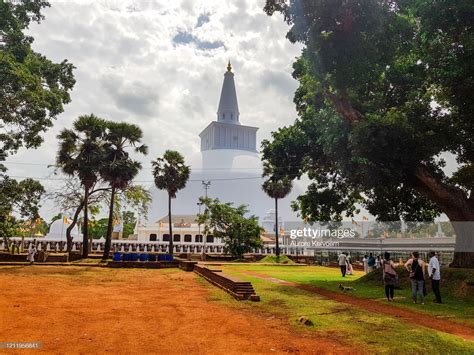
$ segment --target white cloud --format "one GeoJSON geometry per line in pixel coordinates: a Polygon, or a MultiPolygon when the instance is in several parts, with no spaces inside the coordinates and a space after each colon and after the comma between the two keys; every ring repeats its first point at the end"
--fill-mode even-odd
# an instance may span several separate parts
{"type": "MultiPolygon", "coordinates": [[[[46,18],[40,25],[32,25],[29,32],[35,37],[33,48],[56,62],[66,58],[76,66],[75,75],[77,83],[72,93],[72,101],[45,136],[45,143],[37,150],[23,150],[18,154],[9,158],[10,162],[33,162],[39,164],[53,164],[57,147],[56,134],[65,127],[70,127],[78,115],[92,113],[107,119],[132,122],[139,125],[145,133],[145,143],[149,145],[149,155],[142,160],[145,167],[150,166],[150,161],[168,149],[176,149],[189,156],[199,150],[199,133],[215,117],[225,68],[229,58],[233,65],[242,123],[259,126],[258,140],[269,137],[271,131],[293,122],[296,115],[292,98],[298,83],[291,78],[291,65],[302,48],[289,43],[285,37],[288,28],[279,16],[268,17],[263,11],[264,1],[185,0],[181,1],[151,0],[136,1],[128,0],[53,1],[50,7],[43,12],[46,18]],[[179,32],[189,34],[193,40],[188,43],[177,43],[173,40],[179,32]]],[[[15,176],[48,176],[52,170],[40,165],[30,166],[9,164],[9,174],[15,176]]],[[[140,175],[139,180],[152,180],[151,171],[145,168],[140,175]]],[[[50,215],[54,212],[48,208],[43,212],[50,215]]]]}

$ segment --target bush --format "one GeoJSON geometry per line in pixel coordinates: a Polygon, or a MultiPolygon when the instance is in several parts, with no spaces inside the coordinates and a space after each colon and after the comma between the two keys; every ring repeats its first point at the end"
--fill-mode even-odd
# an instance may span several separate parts
{"type": "Polygon", "coordinates": [[[285,255],[277,257],[278,256],[272,255],[268,255],[266,256],[257,262],[262,263],[270,263],[281,264],[292,265],[296,263],[285,255]]]}

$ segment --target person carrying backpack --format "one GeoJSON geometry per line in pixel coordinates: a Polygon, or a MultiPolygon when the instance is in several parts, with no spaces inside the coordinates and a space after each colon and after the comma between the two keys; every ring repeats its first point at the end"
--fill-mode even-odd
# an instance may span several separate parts
{"type": "Polygon", "coordinates": [[[382,262],[383,278],[385,289],[385,294],[388,302],[394,301],[394,289],[398,282],[398,277],[397,273],[395,269],[399,264],[393,262],[390,258],[390,252],[385,252],[383,261],[382,262]]]}
{"type": "Polygon", "coordinates": [[[419,293],[420,303],[424,305],[424,270],[425,264],[423,260],[419,259],[419,253],[415,251],[412,254],[412,258],[408,260],[405,264],[405,268],[409,271],[409,276],[411,280],[412,291],[413,303],[417,304],[417,296],[419,293]]]}

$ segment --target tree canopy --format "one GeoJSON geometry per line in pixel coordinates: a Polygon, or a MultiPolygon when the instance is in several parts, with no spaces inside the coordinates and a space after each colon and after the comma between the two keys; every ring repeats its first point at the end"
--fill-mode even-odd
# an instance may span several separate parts
{"type": "MultiPolygon", "coordinates": [[[[295,63],[293,75],[300,83],[294,98],[298,114],[296,122],[273,133],[272,140],[263,143],[263,157],[281,168],[281,172],[293,177],[307,173],[312,180],[307,192],[296,201],[295,207],[311,220],[339,219],[344,215],[353,216],[359,202],[380,220],[431,220],[443,211],[452,221],[474,221],[474,129],[472,93],[474,89],[474,34],[473,30],[474,8],[471,1],[385,0],[348,1],[344,0],[267,0],[265,10],[270,15],[277,11],[283,13],[286,22],[291,26],[287,36],[290,41],[303,43],[306,47],[295,63]],[[447,175],[444,169],[446,153],[454,156],[458,164],[454,175],[447,175]]],[[[458,238],[474,238],[459,230],[458,238]]]]}
{"type": "Polygon", "coordinates": [[[7,154],[16,152],[20,147],[35,148],[43,142],[42,133],[52,126],[54,118],[63,111],[63,106],[70,102],[70,92],[75,83],[73,72],[74,66],[66,60],[60,63],[54,63],[39,53],[32,50],[31,45],[34,38],[24,33],[32,21],[39,23],[44,18],[40,11],[49,5],[48,1],[34,0],[23,0],[19,1],[0,1],[0,144],[0,153],[4,158],[7,154]]]}
{"type": "Polygon", "coordinates": [[[153,168],[153,172],[155,183],[158,189],[166,190],[171,198],[175,198],[177,191],[185,187],[190,174],[190,168],[186,165],[183,157],[179,152],[171,150],[167,150],[162,157],[157,158],[156,160],[152,162],[153,168]]]}
{"type": "Polygon", "coordinates": [[[32,179],[26,179],[19,182],[4,176],[0,181],[0,196],[1,200],[0,207],[0,236],[9,238],[14,236],[18,231],[19,221],[11,215],[14,213],[29,221],[33,221],[39,217],[39,211],[41,198],[45,191],[43,187],[39,182],[32,179]]]}
{"type": "Polygon", "coordinates": [[[204,234],[211,234],[215,237],[223,239],[225,252],[230,254],[236,258],[242,258],[244,253],[252,252],[253,250],[262,247],[260,234],[263,230],[259,225],[257,216],[244,217],[248,212],[247,206],[241,205],[233,208],[232,203],[220,203],[219,199],[202,198],[199,200],[207,207],[202,214],[198,214],[197,220],[199,224],[204,225],[204,234]]]}

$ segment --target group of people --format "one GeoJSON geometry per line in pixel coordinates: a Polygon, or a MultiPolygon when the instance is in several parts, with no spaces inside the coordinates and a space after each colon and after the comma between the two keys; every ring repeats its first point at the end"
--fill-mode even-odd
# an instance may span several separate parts
{"type": "MultiPolygon", "coordinates": [[[[346,252],[342,252],[338,257],[338,264],[341,270],[341,273],[344,278],[347,275],[353,275],[353,269],[352,260],[350,254],[346,252]]],[[[380,256],[374,257],[372,253],[370,253],[369,256],[365,255],[362,261],[363,262],[364,272],[367,273],[373,271],[373,270],[381,267],[381,260],[380,256]]]]}
{"type": "MultiPolygon", "coordinates": [[[[424,298],[426,294],[425,271],[427,271],[428,276],[431,280],[432,289],[435,296],[435,303],[442,303],[440,291],[440,283],[441,277],[440,268],[440,264],[435,252],[430,252],[430,260],[427,265],[419,256],[419,252],[415,251],[411,254],[411,258],[404,264],[405,269],[409,272],[412,294],[413,303],[419,303],[424,304],[424,298]]],[[[395,287],[398,283],[398,275],[396,269],[400,264],[391,260],[390,253],[385,252],[383,262],[382,260],[383,278],[385,289],[385,294],[388,301],[394,301],[394,291],[395,287]]]]}
{"type": "MultiPolygon", "coordinates": [[[[431,282],[432,289],[435,296],[435,303],[442,303],[440,291],[440,283],[441,277],[440,268],[440,264],[435,252],[430,252],[430,258],[429,263],[425,263],[419,256],[418,252],[414,251],[408,261],[403,264],[405,268],[409,273],[412,292],[413,303],[419,303],[424,304],[424,298],[426,294],[426,289],[425,278],[426,272],[431,282]]],[[[382,260],[380,256],[374,257],[371,252],[368,257],[366,254],[362,260],[365,274],[382,267],[383,280],[385,288],[385,294],[388,301],[393,303],[394,299],[394,291],[399,282],[398,274],[395,268],[402,264],[392,261],[389,252],[385,252],[382,260]]],[[[346,252],[342,252],[338,257],[338,262],[343,278],[347,275],[352,275],[353,271],[351,256],[346,252]]]]}
{"type": "Polygon", "coordinates": [[[370,252],[369,256],[365,255],[362,261],[363,263],[364,272],[367,273],[371,272],[375,269],[377,269],[381,267],[381,260],[380,256],[374,257],[372,252],[371,254],[370,252]]]}

